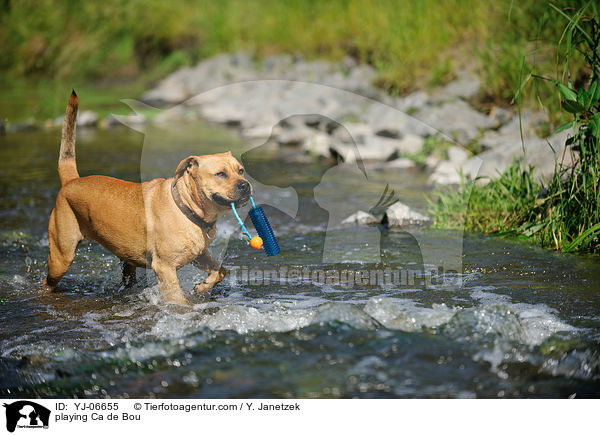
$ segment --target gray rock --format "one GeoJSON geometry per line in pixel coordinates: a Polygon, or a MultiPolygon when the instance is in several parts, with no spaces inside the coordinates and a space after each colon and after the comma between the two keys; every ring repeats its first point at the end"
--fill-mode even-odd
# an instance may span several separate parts
{"type": "Polygon", "coordinates": [[[408,134],[424,137],[435,134],[436,130],[422,121],[414,117],[410,116],[395,108],[381,104],[373,104],[367,110],[365,114],[365,118],[367,122],[372,128],[377,135],[390,138],[400,138],[408,134]]]}
{"type": "Polygon", "coordinates": [[[370,225],[379,223],[381,219],[377,219],[377,218],[371,214],[363,211],[358,211],[345,219],[340,223],[343,225],[370,225]]]}
{"type": "Polygon", "coordinates": [[[186,111],[186,107],[182,105],[178,105],[163,111],[153,118],[153,123],[158,124],[166,124],[182,120],[185,116],[186,111]]]}
{"type": "Polygon", "coordinates": [[[425,167],[430,170],[432,170],[443,160],[441,156],[437,153],[433,153],[426,157],[425,162],[425,167]]]}
{"type": "Polygon", "coordinates": [[[264,125],[259,125],[242,129],[241,133],[243,137],[251,139],[257,139],[278,138],[282,131],[281,126],[274,126],[271,124],[262,124],[264,125]]]}
{"type": "Polygon", "coordinates": [[[491,128],[493,124],[492,120],[488,117],[474,110],[465,102],[461,100],[447,103],[441,106],[427,109],[420,112],[416,116],[421,119],[424,123],[436,129],[441,131],[447,135],[454,138],[460,143],[465,145],[480,135],[481,130],[491,128]]]}
{"type": "Polygon", "coordinates": [[[382,222],[382,224],[392,227],[399,227],[427,225],[432,223],[431,219],[415,211],[408,206],[400,202],[396,202],[386,209],[382,222]]]}
{"type": "Polygon", "coordinates": [[[429,176],[428,181],[429,185],[437,184],[446,185],[456,185],[460,184],[461,180],[460,174],[461,164],[456,164],[452,162],[448,161],[441,161],[435,168],[434,172],[429,176]]]}
{"type": "Polygon", "coordinates": [[[422,109],[430,103],[429,97],[427,93],[423,91],[417,91],[402,98],[396,103],[396,107],[400,110],[404,112],[409,112],[416,109],[422,109]]]}
{"type": "Polygon", "coordinates": [[[8,133],[12,133],[27,132],[37,130],[38,128],[34,118],[32,116],[26,120],[21,122],[15,123],[9,123],[7,127],[5,128],[8,133]]]}
{"type": "Polygon", "coordinates": [[[285,73],[291,69],[294,59],[291,55],[287,54],[280,55],[275,55],[266,57],[265,59],[261,61],[261,66],[260,71],[267,77],[275,77],[285,73]]]}
{"type": "Polygon", "coordinates": [[[341,63],[344,68],[348,70],[350,70],[358,65],[358,64],[357,60],[353,57],[349,56],[345,56],[342,60],[341,63]]]}
{"type": "Polygon", "coordinates": [[[303,125],[299,126],[283,129],[279,135],[277,140],[279,144],[289,146],[300,145],[304,142],[310,137],[314,135],[314,130],[311,129],[303,125]]]}
{"type": "Polygon", "coordinates": [[[469,99],[476,97],[482,84],[474,77],[464,70],[457,72],[457,79],[449,83],[431,97],[434,102],[443,102],[458,98],[469,99]]]}
{"type": "Polygon", "coordinates": [[[513,116],[512,112],[500,107],[494,106],[490,112],[489,116],[493,123],[495,128],[499,128],[507,123],[511,120],[513,116]]]}
{"type": "Polygon", "coordinates": [[[382,162],[376,162],[368,164],[369,167],[381,170],[388,170],[409,169],[414,168],[417,166],[415,162],[408,158],[400,158],[396,159],[382,162]]]}
{"type": "Polygon", "coordinates": [[[406,155],[413,155],[419,153],[423,149],[424,141],[423,137],[412,134],[406,134],[403,138],[399,140],[397,147],[399,153],[406,155]]]}
{"type": "Polygon", "coordinates": [[[469,153],[461,147],[455,146],[451,146],[447,151],[448,156],[448,160],[455,165],[459,165],[467,161],[469,157],[469,153]]]}
{"type": "Polygon", "coordinates": [[[302,149],[307,152],[311,155],[315,157],[322,158],[330,158],[332,157],[330,149],[332,142],[331,137],[325,133],[321,132],[316,132],[305,140],[302,145],[302,149]]]}
{"type": "Polygon", "coordinates": [[[516,142],[521,142],[521,127],[523,132],[523,136],[526,142],[534,141],[537,137],[536,133],[544,122],[548,122],[547,115],[542,112],[523,112],[520,125],[518,115],[515,115],[497,131],[487,131],[478,141],[484,150],[500,147],[516,142]]]}
{"type": "Polygon", "coordinates": [[[345,143],[355,143],[361,145],[365,145],[370,138],[374,135],[370,125],[363,123],[346,123],[334,131],[332,135],[333,139],[345,143]]]}
{"type": "Polygon", "coordinates": [[[457,146],[453,146],[448,149],[448,160],[439,162],[430,176],[428,180],[428,184],[456,185],[461,183],[460,171],[462,170],[465,176],[470,177],[471,173],[465,171],[464,167],[469,158],[469,153],[465,150],[457,146]]]}
{"type": "Polygon", "coordinates": [[[365,161],[385,161],[394,159],[399,153],[400,146],[401,142],[397,140],[372,135],[365,138],[365,143],[357,144],[353,144],[338,142],[334,142],[329,146],[335,158],[339,156],[345,163],[355,163],[359,158],[365,161]]]}
{"type": "Polygon", "coordinates": [[[173,77],[170,76],[164,80],[155,88],[148,91],[142,95],[141,100],[148,104],[159,106],[169,104],[177,104],[182,102],[190,96],[186,90],[183,82],[177,80],[173,77]]]}
{"type": "Polygon", "coordinates": [[[102,119],[100,121],[98,125],[101,129],[107,129],[124,126],[124,124],[122,123],[112,115],[108,115],[107,117],[102,119]]]}
{"type": "Polygon", "coordinates": [[[565,152],[565,143],[569,135],[569,131],[565,131],[546,139],[542,139],[535,137],[528,137],[525,141],[525,156],[523,153],[523,147],[520,138],[511,142],[507,142],[494,148],[479,154],[477,157],[483,160],[478,175],[480,177],[496,178],[516,160],[521,162],[525,165],[533,165],[535,169],[534,172],[535,180],[540,181],[547,180],[553,176],[555,165],[555,155],[552,149],[556,152],[556,157],[565,164],[568,165],[572,163],[569,151],[565,152]]]}
{"type": "Polygon", "coordinates": [[[98,116],[95,112],[91,111],[83,111],[78,113],[76,122],[78,127],[84,127],[82,128],[92,127],[96,127],[98,120],[98,116]]]}

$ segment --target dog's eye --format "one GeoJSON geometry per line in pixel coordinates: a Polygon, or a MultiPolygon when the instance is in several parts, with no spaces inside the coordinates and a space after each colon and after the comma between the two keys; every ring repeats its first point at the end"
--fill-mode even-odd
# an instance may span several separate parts
{"type": "Polygon", "coordinates": [[[215,176],[223,178],[226,178],[227,176],[225,172],[222,171],[217,173],[216,172],[215,176]]]}
{"type": "Polygon", "coordinates": [[[244,169],[242,168],[240,168],[238,172],[239,172],[240,176],[241,175],[244,173],[244,169]]]}

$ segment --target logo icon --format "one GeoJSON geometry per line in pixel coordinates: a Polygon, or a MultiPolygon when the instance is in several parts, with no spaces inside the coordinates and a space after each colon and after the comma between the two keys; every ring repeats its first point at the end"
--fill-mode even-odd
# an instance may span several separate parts
{"type": "Polygon", "coordinates": [[[16,428],[48,428],[50,415],[50,410],[41,405],[31,401],[23,400],[3,405],[6,409],[6,427],[9,432],[14,432],[16,428]]]}

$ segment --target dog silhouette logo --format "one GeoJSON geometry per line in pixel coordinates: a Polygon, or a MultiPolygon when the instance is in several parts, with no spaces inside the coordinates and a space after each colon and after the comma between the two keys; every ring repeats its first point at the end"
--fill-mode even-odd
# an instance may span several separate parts
{"type": "Polygon", "coordinates": [[[41,405],[31,401],[24,400],[2,405],[6,408],[6,427],[9,432],[14,432],[17,427],[22,428],[48,428],[50,415],[50,410],[41,405]]]}

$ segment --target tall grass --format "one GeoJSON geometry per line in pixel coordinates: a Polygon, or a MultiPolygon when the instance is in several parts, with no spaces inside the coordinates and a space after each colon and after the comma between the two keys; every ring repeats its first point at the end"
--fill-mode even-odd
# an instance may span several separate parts
{"type": "MultiPolygon", "coordinates": [[[[69,0],[6,0],[0,6],[0,77],[6,84],[24,76],[30,83],[47,80],[80,85],[91,81],[112,84],[140,76],[148,83],[176,68],[224,51],[247,50],[259,57],[274,53],[301,53],[306,56],[338,60],[347,55],[374,66],[379,73],[377,83],[391,92],[405,93],[413,89],[443,84],[452,78],[458,69],[469,68],[478,71],[487,85],[483,97],[484,102],[507,103],[518,85],[522,58],[526,59],[526,70],[553,71],[556,58],[555,47],[547,42],[557,39],[562,29],[557,23],[557,13],[538,0],[481,2],[466,0],[380,0],[374,3],[355,0],[318,1],[314,0],[222,0],[218,1],[162,0],[107,0],[100,2],[69,0]]],[[[540,82],[533,103],[539,99],[546,104],[558,104],[551,96],[549,84],[540,82]]],[[[578,4],[579,0],[560,2],[578,4]]]]}
{"type": "Polygon", "coordinates": [[[533,74],[528,75],[515,94],[518,100],[526,85],[532,78],[551,84],[554,88],[563,110],[571,119],[555,131],[569,130],[571,134],[567,144],[574,164],[565,167],[557,161],[554,176],[544,189],[535,183],[531,175],[531,168],[524,168],[516,163],[505,171],[500,178],[484,186],[475,182],[463,183],[459,192],[437,192],[431,206],[437,227],[462,227],[487,233],[513,234],[532,239],[546,247],[566,251],[586,251],[595,252],[600,249],[600,29],[600,12],[594,1],[577,10],[563,10],[551,4],[567,24],[557,46],[563,62],[557,73],[559,80],[533,74]],[[585,59],[587,76],[583,80],[572,78],[570,64],[576,55],[585,59]]]}

